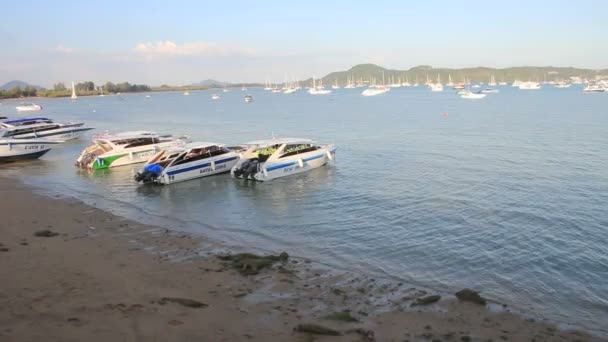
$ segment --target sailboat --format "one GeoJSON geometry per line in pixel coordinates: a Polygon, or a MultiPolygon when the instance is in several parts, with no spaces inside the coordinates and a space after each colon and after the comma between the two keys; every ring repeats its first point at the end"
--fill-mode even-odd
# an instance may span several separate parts
{"type": "Polygon", "coordinates": [[[490,82],[489,81],[488,86],[496,86],[497,84],[495,80],[495,79],[494,75],[491,75],[490,82]]]}
{"type": "Polygon", "coordinates": [[[104,97],[105,96],[103,92],[103,86],[101,86],[100,89],[101,92],[99,96],[102,97],[104,97]]]}
{"type": "Polygon", "coordinates": [[[77,99],[77,95],[76,94],[74,82],[72,80],[72,93],[71,98],[72,100],[76,100],[77,99]]]}
{"type": "Polygon", "coordinates": [[[312,86],[308,91],[309,94],[314,95],[325,95],[331,93],[331,90],[327,90],[323,87],[321,78],[319,85],[317,86],[314,75],[313,74],[312,82],[312,86]]]}
{"type": "Polygon", "coordinates": [[[451,74],[448,75],[449,80],[448,78],[448,83],[445,85],[449,87],[453,87],[454,85],[453,80],[452,82],[451,74]]]}
{"type": "Polygon", "coordinates": [[[429,86],[432,92],[442,92],[443,90],[443,84],[442,84],[440,79],[440,75],[438,74],[437,82],[435,83],[430,83],[429,86]]]}

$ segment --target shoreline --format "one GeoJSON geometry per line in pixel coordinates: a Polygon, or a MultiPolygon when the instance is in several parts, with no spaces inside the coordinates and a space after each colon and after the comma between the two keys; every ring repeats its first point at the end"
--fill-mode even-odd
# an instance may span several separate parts
{"type": "Polygon", "coordinates": [[[222,247],[214,241],[135,222],[85,204],[75,199],[45,197],[16,179],[0,176],[0,190],[3,200],[0,224],[0,276],[5,281],[0,293],[4,309],[0,314],[0,339],[19,340],[75,341],[86,339],[96,341],[119,340],[149,340],[178,341],[186,339],[240,341],[306,341],[311,340],[328,341],[375,340],[379,341],[428,340],[535,340],[601,341],[605,339],[574,330],[560,330],[552,324],[525,318],[495,304],[479,305],[442,294],[438,302],[433,292],[407,285],[333,271],[327,266],[296,257],[279,258],[266,268],[253,270],[258,274],[242,275],[263,264],[252,262],[239,264],[236,260],[222,260],[207,251],[207,246],[222,247]],[[338,331],[342,336],[317,335],[293,330],[303,330],[301,324],[316,324],[338,331]],[[32,236],[35,231],[48,230],[59,235],[47,237],[32,236]],[[176,298],[205,303],[197,308],[183,304],[189,301],[171,301],[176,298]]]}

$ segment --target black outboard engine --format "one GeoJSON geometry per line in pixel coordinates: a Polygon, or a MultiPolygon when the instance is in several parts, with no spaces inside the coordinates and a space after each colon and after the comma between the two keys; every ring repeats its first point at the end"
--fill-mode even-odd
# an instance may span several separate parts
{"type": "Polygon", "coordinates": [[[246,179],[250,178],[253,179],[253,177],[258,170],[259,161],[257,159],[253,159],[251,160],[247,160],[242,163],[240,168],[236,169],[234,172],[234,176],[238,178],[239,177],[246,179]]]}
{"type": "Polygon", "coordinates": [[[149,183],[153,182],[158,179],[162,171],[162,167],[160,165],[156,164],[151,164],[146,166],[145,166],[143,171],[141,172],[136,173],[135,177],[135,181],[144,183],[149,183]]]}

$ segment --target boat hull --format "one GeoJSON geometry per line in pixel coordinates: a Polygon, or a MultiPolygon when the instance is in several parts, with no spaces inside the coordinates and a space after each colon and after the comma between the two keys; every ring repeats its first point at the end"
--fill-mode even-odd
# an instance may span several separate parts
{"type": "Polygon", "coordinates": [[[64,127],[60,128],[46,131],[26,133],[22,134],[17,134],[10,137],[17,139],[31,139],[44,138],[53,141],[65,141],[77,139],[85,132],[94,129],[87,127],[64,127]]]}
{"type": "Polygon", "coordinates": [[[223,173],[228,172],[236,165],[240,158],[238,154],[234,153],[230,153],[219,156],[200,160],[175,166],[171,166],[164,169],[159,177],[155,182],[166,185],[178,182],[190,180],[223,173]]]}
{"type": "MultiPolygon", "coordinates": [[[[270,163],[264,163],[256,173],[251,177],[247,178],[263,182],[312,170],[324,166],[331,160],[335,160],[336,147],[332,145],[330,145],[320,149],[270,163]]],[[[235,178],[243,178],[242,176],[236,177],[235,174],[236,169],[241,166],[241,161],[232,168],[231,173],[235,178]]]]}
{"type": "Polygon", "coordinates": [[[0,162],[7,162],[39,158],[51,150],[53,143],[37,141],[0,141],[0,162]]]}
{"type": "Polygon", "coordinates": [[[81,154],[77,161],[77,165],[82,168],[87,168],[97,170],[111,168],[146,162],[150,157],[164,149],[174,146],[174,142],[167,142],[154,145],[149,145],[131,149],[106,153],[96,157],[94,157],[88,162],[86,162],[83,166],[81,162],[87,158],[85,153],[81,154]]]}

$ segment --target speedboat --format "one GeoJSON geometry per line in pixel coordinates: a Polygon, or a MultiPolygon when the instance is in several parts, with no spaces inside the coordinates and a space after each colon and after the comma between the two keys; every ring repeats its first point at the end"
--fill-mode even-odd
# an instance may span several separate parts
{"type": "Polygon", "coordinates": [[[390,91],[390,87],[380,86],[376,86],[378,87],[371,87],[364,90],[361,94],[363,96],[374,96],[386,93],[389,91],[390,91]]]}
{"type": "Polygon", "coordinates": [[[587,85],[583,90],[583,92],[603,92],[607,89],[603,88],[600,84],[596,84],[595,83],[591,84],[587,84],[587,85]]]}
{"type": "Polygon", "coordinates": [[[106,134],[98,136],[93,139],[94,143],[83,150],[75,163],[77,167],[85,169],[104,169],[126,165],[146,162],[149,157],[165,149],[185,144],[190,141],[187,136],[175,137],[171,135],[158,135],[157,133],[149,131],[135,131],[119,133],[114,135],[106,134]]]}
{"type": "Polygon", "coordinates": [[[251,95],[247,95],[245,96],[244,97],[244,101],[247,103],[253,102],[253,97],[251,95]]]}
{"type": "Polygon", "coordinates": [[[211,98],[214,100],[216,100],[220,99],[220,96],[217,94],[212,94],[211,98]]]}
{"type": "Polygon", "coordinates": [[[298,90],[295,88],[290,87],[288,88],[283,89],[283,93],[286,94],[292,94],[296,92],[298,90]]]}
{"type": "Polygon", "coordinates": [[[490,88],[486,88],[482,90],[479,92],[485,94],[499,93],[499,90],[498,89],[490,88]]]}
{"type": "Polygon", "coordinates": [[[521,82],[519,85],[519,89],[524,90],[536,90],[541,89],[541,85],[537,82],[533,82],[529,81],[530,82],[521,82]]]}
{"type": "Polygon", "coordinates": [[[486,94],[475,92],[468,91],[464,91],[462,92],[458,92],[460,93],[460,97],[464,99],[481,99],[487,96],[486,94]]]}
{"type": "Polygon", "coordinates": [[[25,103],[18,106],[16,106],[16,110],[20,112],[27,111],[39,111],[43,109],[44,108],[40,105],[32,103],[26,104],[25,103]]]}
{"type": "Polygon", "coordinates": [[[432,92],[442,92],[443,90],[444,89],[442,84],[440,83],[432,83],[428,85],[430,86],[429,87],[432,92]]]}
{"type": "Polygon", "coordinates": [[[52,141],[45,139],[24,139],[0,138],[0,162],[5,162],[29,159],[36,159],[47,153],[54,145],[62,143],[60,141],[52,141]]]}
{"type": "Polygon", "coordinates": [[[185,96],[189,96],[191,94],[187,91],[186,91],[182,94],[185,96]]]}
{"type": "Polygon", "coordinates": [[[142,170],[135,175],[135,180],[144,183],[153,183],[168,184],[212,175],[230,171],[236,164],[240,157],[239,153],[244,151],[244,147],[227,147],[222,144],[203,142],[193,142],[183,146],[164,150],[157,153],[148,160],[142,170]]]}
{"type": "Polygon", "coordinates": [[[307,171],[326,165],[330,161],[335,159],[336,146],[330,144],[326,145],[320,145],[314,144],[311,140],[294,138],[285,138],[283,139],[275,139],[255,141],[246,144],[248,147],[231,171],[232,177],[262,181],[268,181],[277,178],[307,171]]]}
{"type": "Polygon", "coordinates": [[[26,118],[14,120],[0,120],[0,128],[4,128],[4,137],[8,137],[18,139],[30,139],[43,138],[54,141],[57,140],[64,141],[78,138],[84,132],[94,128],[88,127],[84,127],[84,123],[74,123],[70,122],[64,123],[56,123],[47,118],[39,117],[37,118],[26,118]]]}

